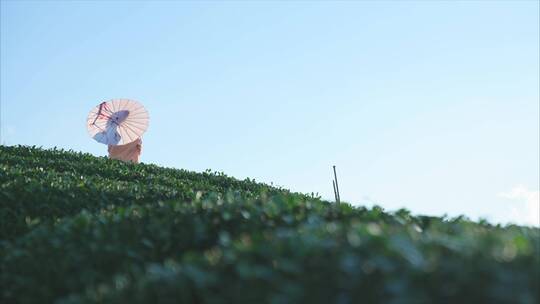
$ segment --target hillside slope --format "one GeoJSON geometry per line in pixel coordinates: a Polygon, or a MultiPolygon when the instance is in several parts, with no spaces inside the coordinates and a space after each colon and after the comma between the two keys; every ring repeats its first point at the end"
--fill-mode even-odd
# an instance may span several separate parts
{"type": "Polygon", "coordinates": [[[311,196],[296,193],[247,180],[242,181],[215,173],[196,173],[143,164],[133,165],[85,154],[20,146],[12,147],[0,146],[0,303],[360,303],[535,303],[539,302],[540,266],[540,229],[516,226],[499,227],[458,218],[414,217],[404,210],[389,214],[378,208],[354,208],[347,204],[336,205],[311,196]]]}

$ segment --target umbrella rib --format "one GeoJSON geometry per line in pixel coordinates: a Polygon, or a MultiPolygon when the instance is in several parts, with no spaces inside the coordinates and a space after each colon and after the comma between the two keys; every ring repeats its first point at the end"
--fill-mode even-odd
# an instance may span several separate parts
{"type": "MultiPolygon", "coordinates": [[[[131,131],[137,136],[137,132],[136,132],[128,126],[129,125],[124,124],[124,127],[131,131]]],[[[130,138],[131,140],[131,137],[130,138]]]]}
{"type": "Polygon", "coordinates": [[[145,108],[141,105],[135,105],[137,106],[133,106],[132,111],[134,113],[136,113],[140,111],[145,111],[145,108]]]}
{"type": "Polygon", "coordinates": [[[139,120],[144,120],[142,119],[137,119],[137,120],[131,119],[127,119],[125,122],[132,124],[147,125],[148,119],[144,119],[147,121],[145,122],[140,122],[139,120]]]}
{"type": "MultiPolygon", "coordinates": [[[[115,113],[111,111],[108,106],[109,102],[107,102],[104,107],[103,107],[105,111],[106,111],[110,114],[114,114],[115,113]]],[[[112,102],[110,102],[110,103],[112,107],[112,102]]]]}
{"type": "MultiPolygon", "coordinates": [[[[128,127],[127,129],[125,125],[123,126],[124,130],[123,130],[126,135],[128,136],[129,140],[130,143],[131,141],[132,143],[133,139],[129,133],[128,131],[128,127]]],[[[135,135],[136,135],[136,134],[134,131],[135,135]]]]}
{"type": "Polygon", "coordinates": [[[124,101],[124,105],[123,103],[122,108],[128,110],[131,114],[130,105],[131,101],[127,99],[125,100],[124,101]]]}
{"type": "Polygon", "coordinates": [[[107,102],[104,102],[102,107],[99,113],[104,112],[102,111],[106,111],[108,112],[107,102]]]}
{"type": "Polygon", "coordinates": [[[146,114],[147,112],[143,110],[144,111],[134,110],[136,111],[131,111],[130,110],[129,115],[134,116],[140,115],[142,114],[146,114]]]}
{"type": "Polygon", "coordinates": [[[111,102],[111,106],[113,109],[113,113],[116,113],[117,112],[114,100],[112,101],[111,102]]]}
{"type": "Polygon", "coordinates": [[[118,111],[120,111],[122,109],[121,102],[122,104],[122,99],[116,101],[119,101],[116,103],[118,106],[117,108],[115,105],[115,112],[118,111]]]}
{"type": "Polygon", "coordinates": [[[148,116],[147,112],[142,112],[133,114],[130,113],[129,117],[132,118],[141,118],[141,116],[143,116],[148,117],[148,116]]]}
{"type": "Polygon", "coordinates": [[[123,126],[125,126],[129,125],[131,127],[135,128],[144,132],[146,130],[144,129],[134,125],[131,123],[127,124],[129,123],[124,123],[123,126]]]}
{"type": "Polygon", "coordinates": [[[100,108],[97,113],[96,117],[94,121],[94,123],[98,120],[100,116],[104,117],[108,119],[112,118],[109,116],[111,115],[106,115],[103,113],[101,112],[107,112],[111,114],[113,114],[108,108],[106,104],[106,103],[102,105],[100,103],[100,108]]]}

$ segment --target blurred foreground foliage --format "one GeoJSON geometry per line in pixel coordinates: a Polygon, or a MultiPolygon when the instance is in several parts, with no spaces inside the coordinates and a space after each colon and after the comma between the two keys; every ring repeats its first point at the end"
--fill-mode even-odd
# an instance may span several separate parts
{"type": "Polygon", "coordinates": [[[505,227],[473,222],[461,217],[452,219],[411,215],[406,209],[388,213],[379,207],[367,208],[333,204],[312,195],[305,195],[247,180],[241,181],[219,173],[197,173],[143,164],[133,165],[85,154],[20,146],[12,147],[0,146],[0,303],[361,303],[538,303],[540,279],[540,229],[511,225],[505,227]]]}

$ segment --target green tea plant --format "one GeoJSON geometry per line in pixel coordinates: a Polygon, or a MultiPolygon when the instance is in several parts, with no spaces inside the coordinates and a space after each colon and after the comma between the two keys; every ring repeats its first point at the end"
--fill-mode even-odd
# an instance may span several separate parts
{"type": "Polygon", "coordinates": [[[247,196],[260,192],[271,193],[289,193],[289,191],[272,187],[250,180],[241,181],[228,177],[224,174],[211,172],[197,173],[180,170],[160,168],[156,166],[143,164],[135,165],[79,153],[66,153],[60,150],[45,150],[27,147],[2,147],[0,158],[0,201],[2,205],[0,212],[0,238],[11,238],[28,231],[29,227],[28,223],[51,222],[61,217],[74,214],[83,210],[95,211],[110,205],[126,205],[170,199],[186,201],[194,199],[197,194],[202,195],[211,192],[221,193],[233,189],[247,196]]]}
{"type": "Polygon", "coordinates": [[[296,193],[247,180],[240,181],[220,173],[196,173],[142,164],[134,165],[78,153],[29,147],[2,147],[0,153],[0,302],[5,303],[503,303],[537,303],[540,299],[540,229],[513,225],[503,226],[472,222],[463,217],[453,219],[412,215],[405,209],[390,213],[380,208],[353,207],[346,203],[336,205],[314,196],[296,193]]]}

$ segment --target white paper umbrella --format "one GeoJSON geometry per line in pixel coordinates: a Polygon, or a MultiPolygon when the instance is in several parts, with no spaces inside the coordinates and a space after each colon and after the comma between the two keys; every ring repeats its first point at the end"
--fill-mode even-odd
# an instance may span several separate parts
{"type": "Polygon", "coordinates": [[[109,145],[123,145],[132,142],[141,137],[143,133],[147,130],[149,122],[149,115],[145,108],[139,103],[135,101],[127,99],[114,99],[106,102],[103,102],[90,111],[87,121],[87,128],[92,138],[101,143],[109,145]]]}

